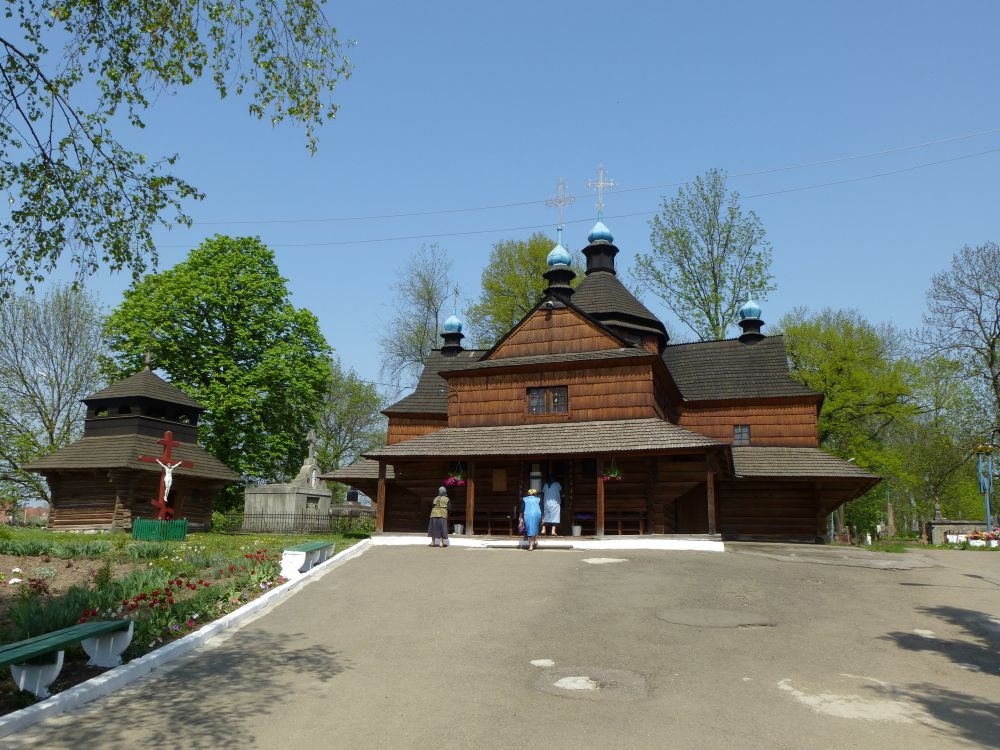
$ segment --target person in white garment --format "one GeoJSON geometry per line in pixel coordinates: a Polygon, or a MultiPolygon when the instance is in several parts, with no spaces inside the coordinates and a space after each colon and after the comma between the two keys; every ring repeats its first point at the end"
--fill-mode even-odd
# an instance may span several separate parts
{"type": "Polygon", "coordinates": [[[550,534],[554,536],[557,535],[557,528],[561,518],[561,485],[556,479],[543,485],[543,514],[541,532],[542,536],[546,534],[546,527],[551,526],[550,534]]]}

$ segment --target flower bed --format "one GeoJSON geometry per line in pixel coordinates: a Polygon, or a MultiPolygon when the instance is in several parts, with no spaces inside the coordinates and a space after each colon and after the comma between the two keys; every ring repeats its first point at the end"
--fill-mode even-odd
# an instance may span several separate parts
{"type": "MultiPolygon", "coordinates": [[[[0,575],[7,584],[0,599],[2,635],[5,643],[51,632],[81,621],[128,619],[135,621],[133,640],[123,657],[126,661],[152,651],[232,611],[284,581],[280,574],[280,550],[308,539],[331,538],[340,548],[349,547],[364,535],[264,536],[255,539],[198,533],[184,543],[133,543],[122,533],[87,548],[87,553],[101,553],[104,559],[69,560],[75,575],[63,581],[61,565],[39,566],[40,558],[20,557],[7,575],[0,575]],[[54,571],[52,576],[33,577],[39,569],[54,571]]],[[[61,691],[97,674],[93,668],[84,668],[86,657],[78,647],[66,651],[66,667],[55,688],[61,691]]],[[[34,703],[34,696],[17,690],[12,680],[0,678],[0,714],[34,703]]],[[[20,548],[50,554],[54,545],[73,546],[59,534],[51,534],[49,539],[14,540],[32,542],[20,548]]]]}

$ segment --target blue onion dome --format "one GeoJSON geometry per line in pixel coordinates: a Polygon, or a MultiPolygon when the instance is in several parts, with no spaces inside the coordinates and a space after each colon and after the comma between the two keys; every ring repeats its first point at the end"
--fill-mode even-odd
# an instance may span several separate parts
{"type": "Polygon", "coordinates": [[[598,220],[591,230],[588,236],[588,241],[591,243],[602,241],[609,243],[613,243],[613,236],[609,228],[600,220],[598,220]]]}
{"type": "Polygon", "coordinates": [[[588,236],[588,240],[591,244],[602,240],[608,243],[613,243],[613,236],[609,228],[600,220],[598,220],[591,230],[588,236]]]}
{"type": "Polygon", "coordinates": [[[558,243],[550,252],[547,257],[547,265],[550,267],[560,264],[568,266],[572,264],[572,257],[568,250],[558,243]]]}
{"type": "Polygon", "coordinates": [[[761,307],[753,300],[752,295],[750,295],[744,305],[739,309],[740,320],[751,319],[759,319],[761,315],[762,311],[761,307]]]}
{"type": "Polygon", "coordinates": [[[443,329],[444,333],[456,333],[462,331],[462,322],[457,316],[453,314],[444,322],[443,329]]]}

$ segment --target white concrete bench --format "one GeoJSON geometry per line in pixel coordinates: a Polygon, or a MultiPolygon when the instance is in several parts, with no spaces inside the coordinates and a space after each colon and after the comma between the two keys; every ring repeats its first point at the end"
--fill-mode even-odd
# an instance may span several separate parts
{"type": "Polygon", "coordinates": [[[329,559],[334,553],[335,542],[307,542],[302,544],[283,550],[281,565],[281,575],[287,579],[292,579],[306,572],[316,565],[329,559]]]}
{"type": "Polygon", "coordinates": [[[48,687],[58,676],[63,665],[64,649],[79,642],[89,657],[88,666],[113,667],[121,665],[121,655],[132,641],[134,623],[130,620],[108,621],[100,621],[84,623],[0,647],[0,667],[9,665],[13,678],[19,689],[29,691],[41,700],[50,696],[48,687]],[[37,664],[30,661],[54,652],[56,661],[46,664],[37,664]]]}

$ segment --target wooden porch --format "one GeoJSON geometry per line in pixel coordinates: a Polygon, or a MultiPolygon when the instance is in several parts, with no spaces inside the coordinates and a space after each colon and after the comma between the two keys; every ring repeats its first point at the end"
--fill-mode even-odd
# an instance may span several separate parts
{"type": "Polygon", "coordinates": [[[375,489],[377,507],[376,530],[392,532],[425,532],[431,501],[448,473],[463,473],[465,485],[448,489],[451,500],[449,530],[460,524],[465,535],[516,536],[519,502],[531,485],[556,480],[562,485],[562,513],[557,535],[570,538],[576,525],[581,535],[593,537],[687,533],[717,534],[716,475],[722,468],[712,453],[702,451],[648,456],[609,456],[564,458],[492,459],[393,461],[394,480],[387,481],[383,462],[375,489]]]}

